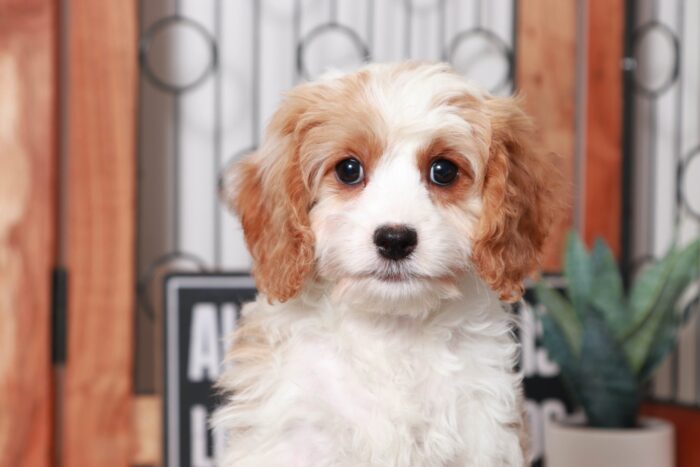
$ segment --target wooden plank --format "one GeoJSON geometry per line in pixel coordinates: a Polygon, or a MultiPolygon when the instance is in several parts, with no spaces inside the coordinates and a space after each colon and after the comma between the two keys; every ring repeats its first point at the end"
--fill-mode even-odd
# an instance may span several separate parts
{"type": "Polygon", "coordinates": [[[622,148],[622,118],[623,96],[621,64],[623,56],[624,0],[588,0],[587,85],[585,174],[584,193],[585,198],[583,236],[590,245],[596,237],[604,238],[618,257],[620,252],[622,148]]]}
{"type": "Polygon", "coordinates": [[[643,415],[661,418],[671,422],[675,426],[677,467],[696,467],[700,465],[700,443],[697,442],[700,437],[700,409],[686,408],[669,404],[653,403],[648,403],[643,405],[641,412],[643,415]]]}
{"type": "MultiPolygon", "coordinates": [[[[539,130],[539,140],[543,151],[553,152],[562,156],[562,173],[566,180],[574,181],[575,121],[576,51],[576,0],[518,0],[517,57],[516,78],[519,91],[524,95],[528,112],[534,117],[539,130]]],[[[546,271],[558,271],[566,232],[573,225],[573,209],[553,227],[553,232],[546,249],[543,266],[546,271]]],[[[574,207],[573,192],[569,194],[570,206],[574,207]]]]}
{"type": "Polygon", "coordinates": [[[56,27],[54,2],[49,0],[18,1],[0,0],[0,348],[0,466],[50,466],[52,410],[50,344],[50,279],[55,254],[56,124],[55,45],[56,27]]]}
{"type": "Polygon", "coordinates": [[[63,466],[128,466],[131,460],[132,424],[133,348],[135,212],[135,128],[137,86],[137,30],[136,1],[97,2],[86,0],[68,0],[67,54],[68,68],[69,124],[67,142],[70,160],[67,179],[69,201],[67,231],[69,286],[69,342],[66,372],[63,466]]]}
{"type": "Polygon", "coordinates": [[[162,398],[158,395],[143,395],[135,397],[133,408],[133,419],[134,423],[133,436],[133,448],[131,461],[132,465],[160,465],[162,461],[162,454],[163,450],[162,439],[163,418],[162,407],[162,398]]]}

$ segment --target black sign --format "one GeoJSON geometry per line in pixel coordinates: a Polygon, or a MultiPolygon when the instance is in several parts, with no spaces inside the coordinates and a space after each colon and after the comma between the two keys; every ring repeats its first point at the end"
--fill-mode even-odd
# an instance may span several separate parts
{"type": "MultiPolygon", "coordinates": [[[[165,283],[165,417],[165,467],[193,467],[214,466],[217,455],[223,447],[223,440],[215,437],[209,429],[209,417],[218,403],[213,385],[219,374],[228,343],[226,339],[235,329],[242,304],[254,300],[256,292],[252,278],[247,275],[188,274],[168,276],[165,283]]],[[[543,449],[543,427],[545,419],[562,415],[573,409],[558,378],[558,367],[547,358],[545,350],[539,345],[540,329],[531,305],[523,303],[518,310],[520,324],[518,335],[521,342],[521,356],[519,368],[523,373],[526,398],[526,411],[530,428],[534,466],[539,465],[543,449]]],[[[525,297],[533,301],[529,292],[525,297]]]]}
{"type": "Polygon", "coordinates": [[[213,385],[219,375],[227,346],[226,338],[234,331],[242,304],[254,300],[256,292],[252,278],[247,275],[171,275],[165,279],[164,321],[165,367],[164,413],[165,419],[165,467],[195,467],[214,466],[216,456],[223,446],[223,439],[215,439],[209,427],[209,419],[214,408],[218,405],[213,385]]]}
{"type": "Polygon", "coordinates": [[[540,341],[541,335],[541,327],[536,317],[536,307],[541,306],[536,304],[532,290],[528,289],[525,295],[525,299],[516,308],[519,323],[517,334],[521,345],[520,349],[519,370],[522,371],[525,396],[525,410],[529,427],[530,447],[529,451],[532,457],[532,467],[541,467],[544,448],[544,426],[547,419],[560,418],[573,410],[573,406],[559,378],[559,367],[551,361],[540,341]]]}

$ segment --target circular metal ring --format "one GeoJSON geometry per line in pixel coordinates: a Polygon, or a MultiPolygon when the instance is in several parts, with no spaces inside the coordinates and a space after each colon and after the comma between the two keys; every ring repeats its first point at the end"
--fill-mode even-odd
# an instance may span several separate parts
{"type": "Polygon", "coordinates": [[[179,260],[188,262],[194,265],[197,271],[201,272],[206,270],[206,265],[204,261],[196,255],[186,252],[174,251],[161,256],[151,263],[148,269],[141,279],[139,279],[137,286],[137,301],[143,306],[146,315],[151,321],[155,321],[155,308],[149,297],[148,291],[148,287],[155,277],[158,270],[169,263],[179,260]]]}
{"type": "MultiPolygon", "coordinates": [[[[672,46],[673,52],[673,63],[671,68],[671,72],[667,79],[657,86],[653,87],[648,87],[640,81],[635,72],[633,80],[635,88],[639,93],[651,98],[655,98],[664,93],[671,88],[678,78],[680,71],[680,43],[678,38],[671,28],[657,20],[652,20],[637,28],[632,37],[633,49],[633,56],[637,57],[637,49],[643,38],[654,30],[658,31],[668,38],[672,46]]],[[[640,61],[635,59],[637,64],[635,69],[639,69],[638,62],[640,61]]]]}
{"type": "Polygon", "coordinates": [[[433,11],[441,5],[444,0],[404,0],[405,4],[417,12],[424,12],[433,11]]]}
{"type": "Polygon", "coordinates": [[[297,47],[296,55],[297,69],[299,74],[307,80],[313,79],[305,64],[305,52],[313,41],[319,36],[329,31],[337,31],[349,38],[359,53],[360,57],[363,62],[367,62],[371,60],[371,54],[368,48],[359,35],[353,29],[338,23],[332,22],[318,26],[310,31],[305,37],[301,39],[297,47]]]}
{"type": "Polygon", "coordinates": [[[178,15],[174,15],[160,19],[149,27],[142,36],[139,45],[139,60],[141,67],[148,78],[155,86],[168,92],[176,94],[185,92],[201,84],[204,80],[208,78],[218,65],[218,50],[216,41],[203,25],[191,19],[178,15]],[[156,36],[168,28],[175,25],[184,25],[202,37],[208,46],[209,52],[209,59],[205,68],[198,76],[186,83],[180,84],[169,82],[164,78],[160,77],[152,68],[148,56],[153,40],[156,36]]]}
{"type": "Polygon", "coordinates": [[[695,219],[700,220],[700,211],[693,207],[684,189],[685,175],[686,177],[687,170],[691,163],[700,163],[700,145],[692,149],[686,157],[684,161],[679,164],[677,188],[678,192],[678,198],[687,209],[688,211],[695,219]]]}
{"type": "Polygon", "coordinates": [[[258,147],[252,146],[238,151],[226,162],[221,170],[220,169],[219,176],[217,182],[217,187],[220,201],[227,203],[227,187],[225,178],[230,168],[243,157],[256,151],[258,147]]]}
{"type": "Polygon", "coordinates": [[[462,44],[475,39],[480,38],[490,43],[496,47],[501,55],[506,60],[507,68],[505,75],[499,82],[489,90],[492,93],[499,92],[512,83],[513,71],[513,52],[511,47],[501,38],[493,32],[482,27],[476,27],[458,33],[452,40],[443,54],[444,60],[454,65],[454,56],[457,50],[462,44]]]}

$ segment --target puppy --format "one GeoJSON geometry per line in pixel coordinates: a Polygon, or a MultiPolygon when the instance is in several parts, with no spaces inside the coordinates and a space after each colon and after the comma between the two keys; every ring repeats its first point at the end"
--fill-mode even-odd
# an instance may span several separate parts
{"type": "Polygon", "coordinates": [[[518,348],[512,337],[512,317],[501,303],[520,300],[523,278],[534,272],[559,199],[553,160],[533,148],[531,123],[513,98],[491,97],[442,64],[405,64],[371,65],[351,74],[324,78],[291,90],[270,122],[262,147],[228,173],[228,199],[241,220],[261,295],[244,309],[220,385],[226,397],[213,422],[228,438],[223,465],[227,467],[401,467],[524,466],[521,378],[513,370],[518,348]]]}

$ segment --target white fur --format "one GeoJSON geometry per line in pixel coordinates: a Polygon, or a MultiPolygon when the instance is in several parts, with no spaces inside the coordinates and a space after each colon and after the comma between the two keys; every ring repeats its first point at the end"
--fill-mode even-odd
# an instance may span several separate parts
{"type": "MultiPolygon", "coordinates": [[[[520,444],[520,378],[513,370],[517,349],[511,334],[512,320],[495,295],[470,268],[471,236],[481,210],[480,190],[488,148],[484,146],[485,135],[474,137],[467,155],[474,172],[474,191],[458,206],[439,205],[432,199],[417,166],[417,150],[438,130],[452,129],[468,139],[474,130],[446,106],[434,106],[435,99],[463,92],[483,94],[439,66],[418,69],[416,73],[403,75],[403,82],[383,82],[379,72],[368,91],[390,130],[385,151],[360,194],[344,200],[321,188],[309,215],[315,239],[316,276],[294,300],[270,305],[264,295],[245,308],[239,333],[262,327],[267,352],[258,365],[244,371],[234,365],[228,369],[219,384],[231,395],[215,417],[215,425],[231,434],[223,465],[227,467],[357,467],[361,466],[406,467],[522,466],[525,462],[520,444]],[[375,229],[386,224],[408,224],[418,232],[418,245],[411,257],[397,264],[379,257],[372,239],[375,229]],[[386,274],[400,275],[404,280],[383,280],[386,274]]],[[[323,84],[333,85],[335,78],[327,77],[323,84]]],[[[268,167],[271,161],[260,160],[261,167],[268,167]]]]}
{"type": "MultiPolygon", "coordinates": [[[[421,319],[365,311],[334,304],[315,289],[283,305],[269,305],[264,296],[244,309],[244,320],[263,321],[275,358],[264,368],[260,368],[253,392],[237,394],[217,414],[216,423],[220,429],[250,429],[231,439],[223,465],[235,467],[282,466],[327,467],[390,466],[394,467],[519,466],[524,464],[515,425],[519,424],[519,377],[512,371],[517,349],[511,337],[511,319],[493,294],[476,279],[468,278],[460,286],[462,298],[446,302],[438,312],[421,319]],[[265,403],[253,411],[246,409],[246,400],[255,400],[264,393],[265,403]]],[[[245,386],[250,375],[237,373],[234,366],[223,379],[227,386],[245,386]]]]}

